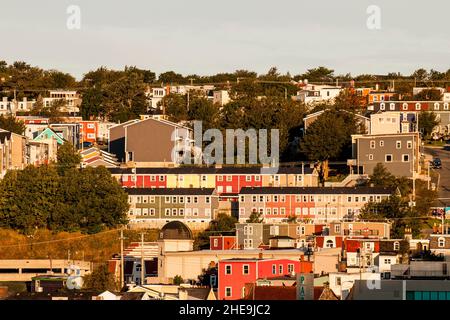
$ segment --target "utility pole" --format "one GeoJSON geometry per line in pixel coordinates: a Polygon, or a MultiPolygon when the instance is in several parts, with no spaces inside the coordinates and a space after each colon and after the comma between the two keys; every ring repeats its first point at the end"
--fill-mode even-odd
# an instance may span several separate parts
{"type": "Polygon", "coordinates": [[[142,232],[141,235],[141,285],[145,284],[145,275],[144,270],[145,266],[144,259],[144,232],[142,232]]]}
{"type": "Polygon", "coordinates": [[[123,235],[123,227],[120,232],[120,248],[121,252],[120,255],[121,261],[120,268],[121,266],[120,275],[120,288],[121,290],[124,286],[124,258],[123,254],[124,250],[124,245],[123,240],[125,239],[123,235]]]}

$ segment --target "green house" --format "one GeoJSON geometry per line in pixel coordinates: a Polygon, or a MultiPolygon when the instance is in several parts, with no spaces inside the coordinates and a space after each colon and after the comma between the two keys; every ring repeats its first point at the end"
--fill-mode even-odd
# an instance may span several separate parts
{"type": "Polygon", "coordinates": [[[50,139],[53,137],[54,138],[57,140],[58,145],[62,145],[63,144],[65,140],[53,130],[50,128],[46,128],[36,136],[33,140],[34,141],[40,141],[50,139]]]}

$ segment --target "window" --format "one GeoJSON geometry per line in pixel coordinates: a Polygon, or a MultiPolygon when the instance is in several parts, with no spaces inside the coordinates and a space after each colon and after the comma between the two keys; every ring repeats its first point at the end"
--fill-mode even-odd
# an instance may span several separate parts
{"type": "Polygon", "coordinates": [[[370,142],[370,147],[371,149],[375,149],[375,142],[376,141],[372,140],[370,142]]]}
{"type": "Polygon", "coordinates": [[[283,208],[280,208],[280,215],[285,215],[286,214],[286,210],[285,207],[281,207],[283,208]]]}
{"type": "Polygon", "coordinates": [[[171,209],[167,208],[165,210],[165,216],[170,216],[170,210],[171,209]]]}
{"type": "Polygon", "coordinates": [[[193,208],[192,210],[193,216],[198,216],[198,208],[193,208]]]}
{"type": "Polygon", "coordinates": [[[207,176],[206,175],[202,175],[201,177],[201,181],[206,182],[207,180],[207,176]]]}
{"type": "Polygon", "coordinates": [[[257,196],[253,195],[255,196],[252,196],[252,201],[253,203],[257,202],[257,196]]]}
{"type": "Polygon", "coordinates": [[[408,111],[408,102],[407,104],[406,102],[402,104],[402,109],[406,111],[407,109],[408,111]]]}
{"type": "Polygon", "coordinates": [[[385,103],[380,103],[380,110],[385,110],[385,103]]]}
{"type": "Polygon", "coordinates": [[[242,270],[243,274],[244,275],[248,275],[249,273],[249,265],[243,265],[243,272],[242,270]]]}
{"type": "Polygon", "coordinates": [[[210,217],[211,215],[211,209],[210,208],[206,208],[204,212],[206,217],[210,217]]]}
{"type": "Polygon", "coordinates": [[[182,208],[178,209],[178,211],[180,216],[184,216],[184,210],[185,209],[182,208]]]}
{"type": "Polygon", "coordinates": [[[276,195],[274,196],[273,197],[273,202],[278,202],[278,196],[276,195]]]}
{"type": "Polygon", "coordinates": [[[401,141],[396,141],[396,149],[401,149],[401,141]]]}
{"type": "Polygon", "coordinates": [[[403,154],[402,157],[402,161],[405,162],[409,162],[409,155],[407,154],[403,154]]]}
{"type": "Polygon", "coordinates": [[[257,175],[256,177],[255,175],[255,181],[259,182],[261,179],[261,177],[257,175]]]}
{"type": "Polygon", "coordinates": [[[420,103],[416,103],[415,105],[415,109],[417,110],[421,110],[421,104],[420,103]]]}
{"type": "Polygon", "coordinates": [[[244,226],[244,235],[253,235],[253,226],[244,226]]]}
{"type": "Polygon", "coordinates": [[[394,242],[393,248],[394,246],[394,251],[398,251],[400,248],[400,244],[398,241],[394,242]]]}
{"type": "Polygon", "coordinates": [[[391,264],[391,259],[384,259],[384,264],[391,264]]]}
{"type": "Polygon", "coordinates": [[[440,248],[444,248],[445,246],[445,239],[444,237],[440,237],[438,240],[438,247],[440,248]]]}
{"type": "Polygon", "coordinates": [[[382,147],[384,147],[384,140],[380,140],[379,142],[379,146],[382,147]]]}
{"type": "Polygon", "coordinates": [[[273,208],[273,215],[278,215],[278,208],[273,208]]]}
{"type": "Polygon", "coordinates": [[[271,215],[271,208],[266,208],[266,215],[271,215]]]}
{"type": "Polygon", "coordinates": [[[240,198],[240,202],[245,202],[245,197],[241,195],[240,198]]]}
{"type": "Polygon", "coordinates": [[[264,196],[259,196],[259,202],[264,202],[264,196]]]}
{"type": "Polygon", "coordinates": [[[172,210],[172,216],[176,216],[177,214],[177,210],[178,209],[174,208],[172,210]]]}
{"type": "Polygon", "coordinates": [[[244,249],[252,249],[253,247],[253,239],[244,239],[244,249]]]}
{"type": "Polygon", "coordinates": [[[407,147],[408,149],[412,149],[412,144],[413,146],[412,141],[408,141],[407,143],[407,147]]]}
{"type": "Polygon", "coordinates": [[[335,233],[340,234],[341,230],[341,225],[340,224],[336,224],[334,229],[335,233]]]}
{"type": "Polygon", "coordinates": [[[386,154],[385,157],[385,162],[391,162],[393,161],[393,157],[392,154],[386,154]]]}
{"type": "Polygon", "coordinates": [[[230,287],[226,287],[225,290],[225,296],[227,297],[231,297],[232,295],[232,288],[230,287]]]}
{"type": "Polygon", "coordinates": [[[348,195],[347,202],[352,202],[352,198],[353,197],[349,196],[348,195]]]}
{"type": "Polygon", "coordinates": [[[189,196],[187,197],[186,198],[186,203],[191,203],[191,197],[189,196]]]}
{"type": "Polygon", "coordinates": [[[286,197],[283,195],[281,196],[280,197],[280,202],[285,202],[286,201],[286,197]]]}
{"type": "Polygon", "coordinates": [[[272,266],[272,274],[274,274],[275,276],[276,272],[276,266],[274,263],[272,266]]]}
{"type": "Polygon", "coordinates": [[[154,216],[155,214],[155,208],[150,208],[149,210],[149,214],[150,216],[154,216]]]}
{"type": "Polygon", "coordinates": [[[214,247],[218,247],[219,242],[217,241],[220,239],[214,239],[213,241],[213,245],[214,247]]]}
{"type": "Polygon", "coordinates": [[[159,181],[164,181],[164,176],[159,176],[159,181]]]}
{"type": "Polygon", "coordinates": [[[276,236],[279,235],[279,226],[270,226],[270,235],[276,236]]]}
{"type": "Polygon", "coordinates": [[[194,196],[193,199],[193,203],[198,203],[198,197],[194,196]]]}
{"type": "Polygon", "coordinates": [[[176,204],[178,201],[177,202],[177,197],[172,197],[172,203],[176,204]]]}
{"type": "Polygon", "coordinates": [[[288,264],[287,268],[288,266],[288,273],[290,273],[294,272],[294,265],[292,264],[288,264]]]}
{"type": "Polygon", "coordinates": [[[297,235],[305,235],[305,226],[298,226],[297,225],[296,230],[297,235]]]}
{"type": "Polygon", "coordinates": [[[341,277],[336,277],[336,286],[340,286],[341,284],[341,277]]]}
{"type": "Polygon", "coordinates": [[[326,243],[325,247],[328,248],[333,248],[334,246],[334,242],[331,240],[327,240],[326,243]]]}
{"type": "Polygon", "coordinates": [[[219,180],[217,181],[223,181],[223,176],[219,175],[217,179],[219,180]]]}
{"type": "Polygon", "coordinates": [[[390,110],[395,110],[395,103],[390,103],[390,110]]]}
{"type": "Polygon", "coordinates": [[[372,162],[373,158],[373,154],[369,154],[369,160],[371,160],[372,162]]]}
{"type": "Polygon", "coordinates": [[[185,212],[186,214],[186,216],[191,216],[191,208],[186,208],[185,212]]]}
{"type": "Polygon", "coordinates": [[[211,197],[207,196],[206,198],[205,196],[205,203],[209,203],[208,204],[211,202],[211,197]]]}
{"type": "Polygon", "coordinates": [[[283,274],[283,265],[279,265],[279,274],[283,274]]]}
{"type": "Polygon", "coordinates": [[[245,180],[247,182],[251,182],[251,176],[250,175],[246,175],[245,180]]]}
{"type": "Polygon", "coordinates": [[[228,181],[228,182],[232,181],[232,177],[233,176],[230,175],[226,176],[226,181],[228,181]]]}

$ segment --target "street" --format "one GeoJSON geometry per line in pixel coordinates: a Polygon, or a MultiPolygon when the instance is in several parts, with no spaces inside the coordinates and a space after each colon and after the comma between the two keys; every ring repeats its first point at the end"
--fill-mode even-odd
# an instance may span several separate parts
{"type": "Polygon", "coordinates": [[[432,181],[438,186],[439,197],[438,201],[437,206],[450,206],[450,151],[447,151],[442,148],[435,148],[425,147],[425,153],[430,155],[434,158],[436,157],[441,159],[442,165],[442,169],[430,169],[433,171],[439,176],[440,174],[440,179],[434,178],[432,181]],[[436,184],[439,179],[439,185],[436,184]]]}

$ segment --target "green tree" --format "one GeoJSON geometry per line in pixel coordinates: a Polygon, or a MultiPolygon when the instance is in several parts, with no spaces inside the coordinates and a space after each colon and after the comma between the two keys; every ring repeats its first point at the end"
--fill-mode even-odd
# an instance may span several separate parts
{"type": "Polygon", "coordinates": [[[263,223],[264,219],[263,217],[263,213],[255,210],[253,210],[248,219],[245,221],[248,223],[263,223]]]}
{"type": "Polygon", "coordinates": [[[294,77],[294,78],[297,82],[299,80],[303,80],[307,79],[311,82],[328,82],[334,80],[334,70],[328,68],[323,66],[319,66],[319,67],[311,69],[308,69],[306,73],[294,77]]]}
{"type": "Polygon", "coordinates": [[[344,158],[349,156],[351,148],[351,135],[359,132],[359,127],[356,122],[352,113],[336,110],[327,110],[312,123],[308,129],[305,136],[300,143],[300,150],[306,155],[309,160],[320,162],[319,173],[319,177],[322,184],[327,179],[328,173],[328,161],[331,160],[344,158]]]}
{"type": "Polygon", "coordinates": [[[26,234],[30,234],[34,230],[38,228],[47,228],[49,217],[59,210],[59,205],[62,201],[59,193],[60,179],[57,172],[53,166],[44,166],[37,167],[29,166],[21,171],[8,171],[0,185],[0,226],[21,231],[26,234]]]}
{"type": "Polygon", "coordinates": [[[1,129],[15,133],[21,135],[23,135],[25,131],[25,125],[23,121],[17,119],[13,116],[8,116],[0,115],[0,129],[1,129]]]}
{"type": "Polygon", "coordinates": [[[188,119],[187,102],[186,97],[181,95],[175,94],[169,94],[162,99],[159,103],[159,106],[169,118],[169,120],[176,122],[184,121],[188,119]]]}
{"type": "Polygon", "coordinates": [[[429,89],[425,89],[419,92],[418,94],[414,95],[413,99],[419,101],[439,101],[442,99],[442,95],[440,91],[440,90],[433,88],[429,89]]]}
{"type": "Polygon", "coordinates": [[[107,264],[102,264],[94,269],[92,273],[84,276],[83,279],[83,289],[98,292],[103,292],[107,290],[110,291],[117,291],[119,286],[117,283],[113,274],[109,272],[107,264]]]}
{"type": "Polygon", "coordinates": [[[81,155],[79,154],[71,143],[66,141],[60,146],[59,147],[57,153],[57,160],[59,171],[60,173],[64,173],[67,170],[73,168],[79,167],[81,162],[81,155]]]}
{"type": "Polygon", "coordinates": [[[403,238],[405,229],[407,227],[411,228],[414,236],[418,236],[420,233],[420,227],[421,225],[418,219],[419,216],[416,210],[408,205],[408,202],[394,195],[389,198],[385,199],[380,202],[370,202],[364,205],[359,216],[362,219],[374,221],[392,221],[391,236],[393,238],[403,238]]]}
{"type": "Polygon", "coordinates": [[[203,127],[205,130],[216,127],[216,119],[219,111],[218,107],[214,105],[211,101],[203,97],[195,98],[190,104],[188,114],[190,120],[197,120],[203,122],[203,127]]]}
{"type": "Polygon", "coordinates": [[[176,275],[173,279],[173,284],[176,285],[180,285],[184,283],[184,282],[183,278],[179,275],[176,275]]]}
{"type": "Polygon", "coordinates": [[[436,114],[433,112],[423,111],[419,113],[418,120],[419,129],[425,139],[429,140],[433,131],[433,130],[440,122],[437,118],[436,114]]]}

